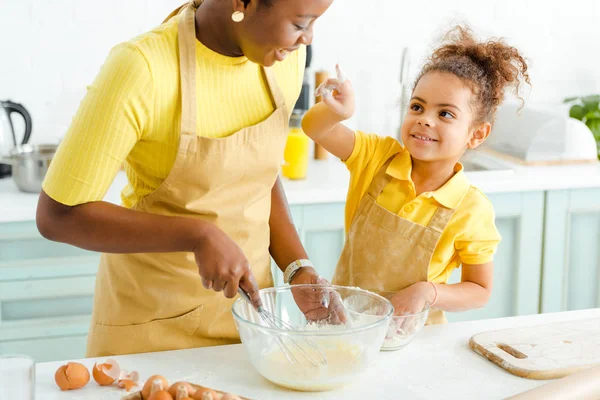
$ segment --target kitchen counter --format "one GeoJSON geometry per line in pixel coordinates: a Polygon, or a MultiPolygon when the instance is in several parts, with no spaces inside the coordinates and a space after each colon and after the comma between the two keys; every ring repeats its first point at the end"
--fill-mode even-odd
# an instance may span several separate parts
{"type": "MultiPolygon", "coordinates": [[[[467,175],[473,184],[477,186],[486,194],[508,192],[555,190],[600,187],[600,164],[589,164],[585,165],[554,166],[544,167],[526,167],[509,165],[510,169],[475,171],[466,171],[467,175]]],[[[341,202],[345,202],[349,175],[348,171],[340,161],[331,156],[325,161],[311,161],[306,180],[293,181],[282,179],[290,205],[341,202]]],[[[33,221],[39,195],[20,192],[10,178],[0,179],[0,222],[33,221]]],[[[120,190],[128,183],[124,172],[119,172],[103,200],[120,205],[120,190]]]]}
{"type": "MultiPolygon", "coordinates": [[[[143,381],[153,374],[162,374],[171,382],[185,380],[256,399],[440,399],[502,399],[550,382],[531,380],[514,376],[472,351],[467,344],[472,335],[484,331],[581,319],[600,317],[600,309],[586,310],[459,323],[425,327],[419,336],[406,348],[393,352],[381,352],[374,366],[358,381],[352,385],[335,391],[320,393],[305,393],[288,391],[271,384],[257,373],[248,361],[243,345],[237,345],[123,356],[116,357],[122,368],[138,370],[143,381]]],[[[54,372],[64,362],[38,363],[36,370],[36,400],[60,400],[119,399],[124,392],[117,388],[98,386],[92,379],[84,389],[62,393],[54,383],[54,372]]],[[[95,359],[78,360],[91,369],[95,359]]]]}

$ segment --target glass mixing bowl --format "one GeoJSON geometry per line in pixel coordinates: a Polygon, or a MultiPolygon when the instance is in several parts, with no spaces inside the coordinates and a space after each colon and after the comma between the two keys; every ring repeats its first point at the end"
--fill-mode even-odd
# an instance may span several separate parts
{"type": "MultiPolygon", "coordinates": [[[[373,362],[377,356],[385,338],[393,312],[393,307],[387,299],[374,293],[355,288],[335,286],[311,285],[296,285],[288,287],[267,288],[259,291],[265,310],[290,325],[292,329],[271,326],[265,322],[252,306],[241,298],[235,301],[232,310],[235,322],[243,344],[248,353],[251,363],[262,376],[280,386],[299,391],[322,391],[331,390],[354,382],[373,362]],[[321,294],[325,291],[333,292],[344,306],[344,313],[347,319],[345,323],[330,323],[326,320],[316,321],[308,321],[293,299],[309,299],[321,294]],[[376,310],[368,315],[363,313],[366,310],[376,310]],[[325,357],[326,363],[318,364],[325,357]]],[[[333,309],[334,302],[330,300],[329,309],[333,309]]]]}
{"type": "MultiPolygon", "coordinates": [[[[387,333],[383,344],[381,350],[388,351],[398,350],[408,345],[417,335],[425,325],[428,318],[430,309],[429,304],[426,304],[423,310],[417,313],[393,316],[391,319],[387,333]]],[[[397,293],[395,292],[383,292],[379,294],[389,300],[397,293]]]]}

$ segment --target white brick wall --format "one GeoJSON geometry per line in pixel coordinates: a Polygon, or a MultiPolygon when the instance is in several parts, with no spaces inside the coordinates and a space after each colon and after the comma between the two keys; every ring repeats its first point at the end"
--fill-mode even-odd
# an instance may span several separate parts
{"type": "MultiPolygon", "coordinates": [[[[412,2],[401,0],[335,0],[334,4],[318,23],[315,36],[313,67],[331,69],[338,60],[356,86],[358,98],[358,111],[353,123],[363,129],[392,134],[397,127],[398,115],[395,104],[398,94],[400,49],[405,46],[411,48],[411,72],[413,76],[430,49],[434,39],[452,23],[466,21],[483,36],[503,36],[519,48],[531,62],[533,89],[527,94],[529,103],[557,104],[566,96],[596,92],[600,91],[600,45],[597,41],[600,24],[600,6],[593,0],[578,0],[540,3],[522,0],[468,0],[455,2],[443,0],[412,2]]],[[[0,0],[0,99],[10,99],[23,104],[31,111],[34,122],[33,142],[53,141],[61,137],[67,128],[87,85],[91,82],[112,46],[156,25],[184,0],[43,0],[0,0]]]]}

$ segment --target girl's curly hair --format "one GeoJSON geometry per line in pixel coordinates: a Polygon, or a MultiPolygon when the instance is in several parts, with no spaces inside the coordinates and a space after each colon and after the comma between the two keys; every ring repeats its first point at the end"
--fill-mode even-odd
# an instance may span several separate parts
{"type": "MultiPolygon", "coordinates": [[[[472,32],[468,27],[457,26],[445,35],[442,46],[436,49],[424,66],[416,81],[415,86],[424,75],[431,72],[443,72],[453,74],[469,85],[475,96],[476,110],[474,123],[488,122],[493,123],[497,108],[503,101],[505,88],[511,86],[518,97],[519,89],[524,80],[530,85],[530,80],[527,63],[516,48],[508,45],[503,40],[492,40],[482,43],[476,41],[472,32]]],[[[523,103],[523,98],[519,98],[523,103]]]]}

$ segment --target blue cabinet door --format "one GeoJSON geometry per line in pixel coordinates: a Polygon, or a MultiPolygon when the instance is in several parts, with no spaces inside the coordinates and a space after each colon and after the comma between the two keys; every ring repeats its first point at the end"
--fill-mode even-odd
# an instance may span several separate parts
{"type": "MultiPolygon", "coordinates": [[[[516,192],[510,193],[493,194],[488,196],[494,206],[496,217],[496,224],[502,238],[494,259],[494,281],[492,295],[489,302],[484,308],[458,313],[446,313],[450,322],[534,314],[539,312],[542,253],[544,206],[544,192],[516,192]]],[[[455,270],[448,284],[460,282],[460,270],[455,270]]]]}
{"type": "Polygon", "coordinates": [[[308,255],[314,264],[318,272],[327,279],[331,281],[339,258],[343,248],[345,239],[344,220],[345,203],[331,203],[323,204],[305,205],[303,211],[303,221],[299,233],[308,255]]]}
{"type": "Polygon", "coordinates": [[[546,205],[546,221],[544,235],[542,297],[541,308],[542,312],[555,312],[600,307],[600,188],[582,189],[547,192],[546,205]]]}
{"type": "Polygon", "coordinates": [[[79,249],[75,247],[49,241],[41,237],[34,222],[24,222],[0,224],[0,354],[23,353],[33,357],[37,362],[81,358],[85,357],[85,345],[88,332],[96,273],[99,260],[99,254],[79,249]]]}
{"type": "MultiPolygon", "coordinates": [[[[300,238],[310,259],[314,264],[317,271],[327,279],[331,280],[344,244],[345,237],[344,228],[344,203],[326,203],[320,204],[294,205],[290,207],[291,213],[300,238]]],[[[283,285],[283,278],[281,272],[273,261],[272,266],[275,285],[279,286],[283,285]]]]}

